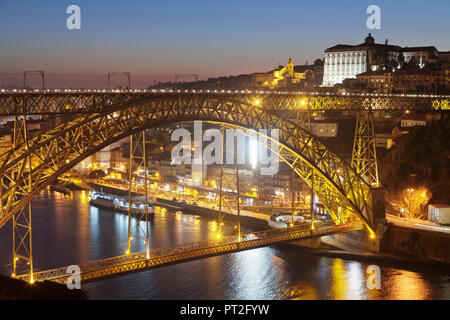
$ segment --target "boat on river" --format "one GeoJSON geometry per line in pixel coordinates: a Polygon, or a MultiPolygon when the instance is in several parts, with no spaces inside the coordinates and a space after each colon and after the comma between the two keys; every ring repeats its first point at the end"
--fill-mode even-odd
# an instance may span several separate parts
{"type": "MultiPolygon", "coordinates": [[[[90,204],[96,207],[112,211],[128,214],[129,209],[132,215],[141,215],[146,213],[145,202],[139,197],[135,197],[131,202],[131,207],[129,204],[128,200],[121,197],[101,192],[96,191],[92,191],[90,195],[90,204]]],[[[147,208],[148,214],[153,214],[154,212],[152,204],[147,202],[147,208]]]]}

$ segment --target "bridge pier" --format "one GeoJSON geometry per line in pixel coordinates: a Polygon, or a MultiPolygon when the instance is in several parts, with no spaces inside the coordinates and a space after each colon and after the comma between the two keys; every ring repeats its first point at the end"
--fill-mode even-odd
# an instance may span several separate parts
{"type": "Polygon", "coordinates": [[[355,130],[353,150],[351,164],[356,170],[366,181],[370,186],[375,187],[379,186],[377,159],[375,141],[375,136],[372,112],[370,109],[368,112],[362,111],[358,112],[355,130]]]}

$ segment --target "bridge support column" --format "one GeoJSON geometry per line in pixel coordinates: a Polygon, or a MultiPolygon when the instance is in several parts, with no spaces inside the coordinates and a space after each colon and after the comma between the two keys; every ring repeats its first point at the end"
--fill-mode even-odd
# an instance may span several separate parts
{"type": "Polygon", "coordinates": [[[239,171],[238,154],[237,156],[238,143],[237,134],[234,134],[234,163],[235,175],[224,175],[225,149],[225,131],[222,125],[222,144],[224,152],[222,152],[222,163],[220,164],[219,175],[219,200],[218,233],[218,237],[222,236],[221,235],[222,215],[222,211],[224,207],[232,214],[235,210],[237,217],[237,223],[238,241],[242,240],[241,239],[240,212],[240,186],[239,171]],[[234,201],[224,201],[223,192],[223,188],[234,190],[236,190],[234,197],[234,201]]]}
{"type": "MultiPolygon", "coordinates": [[[[27,264],[27,268],[29,273],[29,282],[34,283],[33,270],[32,237],[32,212],[31,201],[28,201],[28,204],[17,213],[13,217],[13,276],[17,275],[19,271],[18,266],[20,260],[24,260],[27,264]]],[[[17,148],[22,142],[26,151],[28,151],[29,147],[27,125],[26,117],[24,112],[24,116],[15,116],[13,140],[13,148],[17,148]]],[[[24,191],[32,193],[32,167],[31,156],[28,156],[21,165],[21,168],[17,168],[17,171],[22,170],[22,172],[29,172],[28,177],[27,185],[24,191]]],[[[2,180],[0,184],[4,184],[2,180]]]]}
{"type": "Polygon", "coordinates": [[[149,259],[149,223],[148,200],[148,182],[146,146],[145,130],[130,136],[129,174],[128,211],[128,248],[126,253],[128,254],[132,253],[131,242],[134,238],[145,240],[147,257],[149,259]],[[143,189],[144,199],[144,213],[137,213],[133,212],[132,204],[133,200],[133,192],[137,196],[141,193],[137,185],[135,169],[139,168],[141,168],[144,179],[143,189]],[[145,227],[142,227],[141,222],[145,222],[145,227]],[[133,225],[133,221],[135,217],[135,222],[133,225]],[[143,233],[143,238],[141,234],[141,233],[143,233]]]}
{"type": "Polygon", "coordinates": [[[375,136],[372,112],[369,110],[368,112],[362,111],[358,113],[357,118],[355,132],[353,149],[351,165],[366,181],[371,187],[378,187],[379,183],[376,151],[375,142],[375,136]]]}

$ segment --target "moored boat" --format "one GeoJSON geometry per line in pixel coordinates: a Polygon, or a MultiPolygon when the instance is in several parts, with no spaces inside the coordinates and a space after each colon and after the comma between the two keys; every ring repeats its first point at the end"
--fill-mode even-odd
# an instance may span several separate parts
{"type": "MultiPolygon", "coordinates": [[[[146,213],[145,202],[138,198],[132,200],[130,207],[128,199],[124,199],[120,197],[96,191],[92,191],[90,197],[91,198],[90,203],[92,205],[100,208],[122,213],[127,214],[129,210],[132,215],[141,215],[146,213]]],[[[154,214],[152,203],[147,203],[147,210],[148,214],[154,214]]]]}

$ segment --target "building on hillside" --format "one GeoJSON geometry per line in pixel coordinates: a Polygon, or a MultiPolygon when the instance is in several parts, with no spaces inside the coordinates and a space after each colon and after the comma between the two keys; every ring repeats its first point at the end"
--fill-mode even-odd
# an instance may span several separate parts
{"type": "Polygon", "coordinates": [[[445,94],[450,91],[450,71],[448,62],[444,62],[437,65],[428,65],[422,68],[413,66],[406,65],[400,69],[390,70],[386,69],[384,70],[368,71],[357,75],[355,82],[350,85],[349,78],[344,83],[348,89],[363,88],[376,93],[424,93],[445,94]]]}
{"type": "Polygon", "coordinates": [[[386,70],[378,70],[376,71],[369,71],[356,75],[356,83],[361,84],[367,89],[371,89],[379,93],[387,93],[392,92],[394,87],[393,72],[386,70]]]}
{"type": "Polygon", "coordinates": [[[403,128],[409,128],[419,126],[427,126],[426,116],[422,114],[407,114],[402,117],[400,121],[400,126],[403,128]]]}
{"type": "Polygon", "coordinates": [[[338,44],[325,50],[323,85],[329,87],[342,83],[346,79],[354,79],[358,75],[364,74],[368,72],[380,71],[381,72],[371,74],[374,78],[372,86],[381,92],[389,92],[389,83],[386,87],[386,77],[390,76],[386,71],[393,71],[405,65],[412,67],[423,68],[431,64],[448,61],[449,57],[448,52],[439,52],[434,46],[412,47],[402,47],[394,45],[388,45],[387,40],[384,45],[375,43],[375,39],[369,33],[364,42],[357,45],[352,45],[338,44]],[[377,77],[380,78],[377,84],[377,77]]]}
{"type": "Polygon", "coordinates": [[[450,51],[445,51],[447,52],[439,52],[438,55],[438,61],[436,62],[440,63],[445,62],[450,62],[450,51]]]}
{"type": "Polygon", "coordinates": [[[280,66],[277,68],[268,72],[262,73],[255,73],[251,75],[252,79],[252,83],[254,87],[261,87],[270,89],[287,88],[318,85],[321,83],[321,79],[323,75],[323,62],[318,58],[313,65],[301,65],[295,66],[291,57],[288,61],[286,66],[280,66]]]}
{"type": "Polygon", "coordinates": [[[336,137],[338,132],[338,123],[320,122],[312,122],[311,125],[311,133],[316,136],[321,137],[328,137],[328,138],[332,137],[336,137]]]}
{"type": "Polygon", "coordinates": [[[338,83],[342,83],[345,78],[355,78],[357,74],[363,73],[369,70],[375,71],[385,64],[392,60],[396,60],[400,50],[399,46],[388,45],[387,42],[384,44],[376,44],[374,39],[369,32],[364,42],[358,45],[350,45],[338,44],[325,50],[323,86],[333,86],[338,83]]]}
{"type": "Polygon", "coordinates": [[[428,207],[428,220],[434,222],[435,222],[441,225],[450,225],[450,205],[446,204],[429,204],[428,207]]]}
{"type": "Polygon", "coordinates": [[[438,59],[439,51],[433,46],[426,46],[424,47],[406,47],[401,49],[402,53],[404,57],[404,62],[411,63],[411,60],[414,60],[416,64],[420,67],[424,67],[427,63],[436,63],[438,59]]]}
{"type": "Polygon", "coordinates": [[[0,130],[0,154],[1,154],[11,149],[12,147],[12,134],[10,130],[0,130]]]}
{"type": "Polygon", "coordinates": [[[110,151],[110,169],[112,170],[121,172],[126,173],[129,168],[128,167],[129,157],[124,157],[121,147],[116,147],[110,151]]]}
{"type": "Polygon", "coordinates": [[[378,148],[388,149],[389,143],[389,139],[391,139],[391,133],[375,133],[375,147],[378,148]]]}

